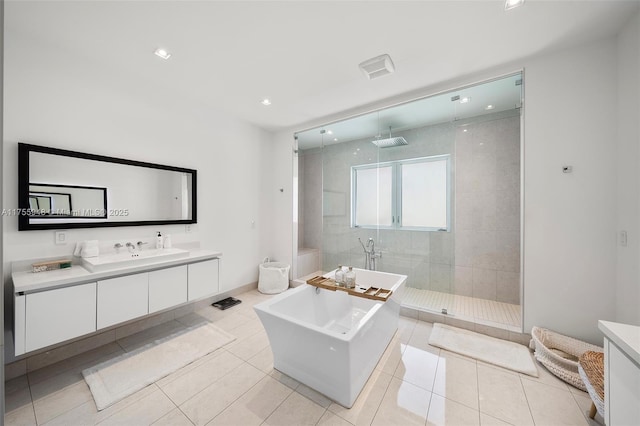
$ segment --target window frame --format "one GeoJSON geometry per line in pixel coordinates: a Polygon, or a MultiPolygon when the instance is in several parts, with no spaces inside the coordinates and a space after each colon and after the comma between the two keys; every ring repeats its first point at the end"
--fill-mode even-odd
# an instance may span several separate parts
{"type": "Polygon", "coordinates": [[[397,230],[419,231],[426,232],[451,232],[451,200],[452,196],[451,175],[451,154],[442,154],[438,155],[367,164],[351,166],[351,228],[397,230]],[[402,165],[433,162],[446,160],[446,227],[436,227],[402,226],[402,165]],[[391,205],[392,222],[391,226],[381,225],[360,225],[356,224],[356,220],[357,208],[356,204],[357,196],[357,170],[384,168],[389,166],[393,169],[391,173],[392,179],[391,185],[392,191],[391,198],[392,207],[391,205]]]}

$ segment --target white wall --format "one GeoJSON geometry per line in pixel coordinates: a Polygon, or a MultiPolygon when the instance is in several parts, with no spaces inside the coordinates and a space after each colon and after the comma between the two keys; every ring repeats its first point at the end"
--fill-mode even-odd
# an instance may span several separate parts
{"type": "Polygon", "coordinates": [[[271,224],[273,196],[267,193],[267,188],[273,193],[272,136],[261,129],[233,117],[163,91],[114,73],[105,66],[86,62],[60,47],[23,39],[14,34],[5,34],[5,53],[4,204],[4,208],[17,208],[17,141],[189,168],[198,169],[198,222],[187,235],[184,226],[167,226],[79,229],[67,231],[68,245],[54,245],[54,231],[18,231],[18,217],[4,217],[4,251],[5,294],[10,294],[10,261],[71,254],[75,240],[98,239],[106,246],[119,242],[143,240],[152,241],[157,230],[172,234],[174,243],[199,240],[204,248],[222,250],[221,285],[224,290],[257,281],[258,264],[264,256],[272,256],[268,249],[271,245],[271,224]]]}
{"type": "MultiPolygon", "coordinates": [[[[618,165],[616,143],[618,122],[617,49],[616,38],[611,38],[564,51],[524,59],[471,76],[464,77],[321,119],[276,134],[282,170],[291,163],[291,157],[284,148],[290,146],[293,132],[357,114],[515,71],[525,68],[524,171],[524,328],[528,333],[533,325],[547,327],[562,333],[599,344],[603,338],[597,328],[597,319],[616,320],[616,250],[617,203],[616,189],[618,165]],[[573,174],[564,174],[561,169],[564,164],[573,165],[573,174]]],[[[291,217],[279,216],[279,228],[291,230],[291,217]]],[[[280,256],[291,256],[292,248],[284,243],[276,249],[280,256]]],[[[617,299],[626,299],[623,291],[617,299]]]]}
{"type": "Polygon", "coordinates": [[[525,154],[524,184],[525,204],[524,227],[524,321],[527,332],[534,325],[550,328],[577,338],[601,343],[601,336],[597,329],[597,319],[615,320],[616,220],[616,128],[617,124],[616,49],[614,38],[590,45],[526,61],[525,84],[525,154]],[[562,165],[571,165],[574,173],[562,174],[562,165]]]}
{"type": "Polygon", "coordinates": [[[297,194],[294,195],[294,189],[297,193],[298,188],[293,186],[293,178],[298,172],[297,157],[294,165],[294,141],[293,132],[285,131],[276,133],[275,138],[278,142],[274,145],[270,167],[274,170],[274,190],[268,189],[273,199],[273,209],[270,223],[272,244],[270,248],[271,258],[278,261],[288,263],[292,265],[290,277],[296,277],[297,261],[293,261],[293,250],[295,245],[297,251],[298,231],[297,216],[294,220],[294,203],[298,204],[297,194]]]}
{"type": "Polygon", "coordinates": [[[616,302],[616,321],[640,325],[640,171],[640,59],[640,14],[637,14],[623,29],[617,40],[618,56],[618,148],[617,166],[618,188],[617,194],[618,202],[618,231],[627,231],[628,246],[618,245],[617,253],[618,257],[616,287],[617,291],[616,302]]]}

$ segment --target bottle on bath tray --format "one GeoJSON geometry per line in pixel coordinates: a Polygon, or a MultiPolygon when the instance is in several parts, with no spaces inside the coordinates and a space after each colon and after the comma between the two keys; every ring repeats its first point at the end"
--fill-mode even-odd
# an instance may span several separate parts
{"type": "Polygon", "coordinates": [[[343,270],[342,265],[338,265],[338,267],[335,272],[334,277],[335,281],[337,285],[340,285],[344,283],[345,275],[345,274],[343,270]]]}
{"type": "Polygon", "coordinates": [[[348,270],[345,274],[345,287],[350,288],[355,288],[356,276],[356,274],[352,266],[349,266],[348,270]]]}
{"type": "Polygon", "coordinates": [[[172,246],[172,241],[171,236],[170,234],[166,234],[164,238],[163,248],[171,248],[172,246]]]}
{"type": "Polygon", "coordinates": [[[158,231],[156,239],[156,249],[162,249],[163,247],[163,238],[161,234],[162,233],[158,231]]]}

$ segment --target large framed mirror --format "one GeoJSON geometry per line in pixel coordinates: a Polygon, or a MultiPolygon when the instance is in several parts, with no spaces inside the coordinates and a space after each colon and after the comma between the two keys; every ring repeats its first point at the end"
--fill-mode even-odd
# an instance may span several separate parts
{"type": "Polygon", "coordinates": [[[197,223],[197,170],[73,151],[23,143],[19,143],[19,231],[34,230],[176,224],[197,223]]]}

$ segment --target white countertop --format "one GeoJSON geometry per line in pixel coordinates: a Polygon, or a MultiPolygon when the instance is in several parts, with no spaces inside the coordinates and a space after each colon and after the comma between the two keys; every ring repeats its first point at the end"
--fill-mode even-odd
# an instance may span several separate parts
{"type": "Polygon", "coordinates": [[[156,262],[120,267],[98,272],[90,272],[81,265],[75,264],[70,268],[34,273],[30,271],[21,271],[12,273],[13,284],[15,293],[26,292],[32,292],[89,282],[118,276],[181,265],[221,257],[223,253],[214,251],[197,249],[198,250],[190,250],[188,256],[176,259],[168,260],[159,260],[156,262]]]}
{"type": "Polygon", "coordinates": [[[607,321],[599,320],[598,325],[599,329],[603,332],[605,336],[617,346],[629,357],[637,364],[640,365],[640,326],[631,325],[607,321]]]}

